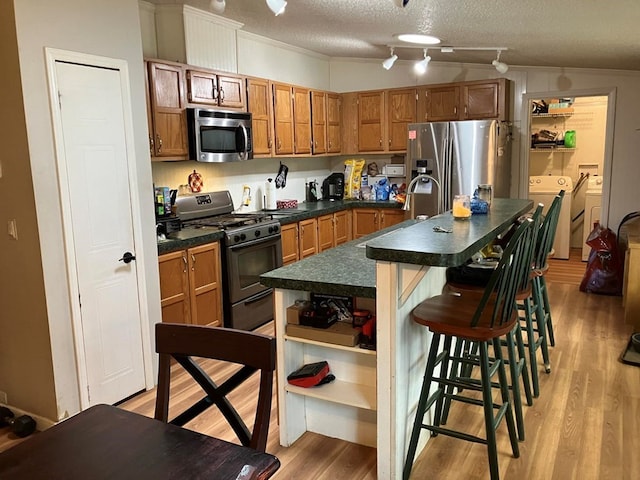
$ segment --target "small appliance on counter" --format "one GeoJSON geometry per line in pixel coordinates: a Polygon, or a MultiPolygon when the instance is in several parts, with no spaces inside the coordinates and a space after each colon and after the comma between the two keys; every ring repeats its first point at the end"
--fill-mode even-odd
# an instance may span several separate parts
{"type": "Polygon", "coordinates": [[[323,181],[322,188],[322,196],[323,200],[342,200],[344,195],[344,173],[335,172],[331,174],[323,181]]]}
{"type": "Polygon", "coordinates": [[[317,202],[318,200],[317,189],[317,182],[314,180],[315,181],[311,181],[306,184],[305,195],[305,201],[308,202],[317,202]]]}

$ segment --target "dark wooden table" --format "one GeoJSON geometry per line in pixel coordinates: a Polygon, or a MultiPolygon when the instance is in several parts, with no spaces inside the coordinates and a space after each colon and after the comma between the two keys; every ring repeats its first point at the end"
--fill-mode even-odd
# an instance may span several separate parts
{"type": "Polygon", "coordinates": [[[279,460],[274,456],[168,424],[108,405],[99,405],[90,408],[72,417],[0,454],[0,478],[4,480],[15,479],[95,479],[168,479],[249,480],[270,478],[280,465],[279,460]]]}

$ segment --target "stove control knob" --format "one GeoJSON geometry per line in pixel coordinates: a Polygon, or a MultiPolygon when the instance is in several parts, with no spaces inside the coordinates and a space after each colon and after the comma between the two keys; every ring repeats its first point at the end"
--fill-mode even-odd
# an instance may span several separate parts
{"type": "Polygon", "coordinates": [[[237,243],[240,239],[239,235],[235,235],[233,238],[234,242],[237,243]]]}
{"type": "Polygon", "coordinates": [[[255,237],[259,237],[261,233],[262,232],[258,229],[257,231],[256,229],[254,233],[255,237]]]}
{"type": "Polygon", "coordinates": [[[240,238],[242,241],[246,240],[246,236],[243,232],[240,236],[240,238]]]}
{"type": "Polygon", "coordinates": [[[279,229],[278,226],[270,226],[268,230],[270,234],[271,233],[277,233],[279,229]]]}

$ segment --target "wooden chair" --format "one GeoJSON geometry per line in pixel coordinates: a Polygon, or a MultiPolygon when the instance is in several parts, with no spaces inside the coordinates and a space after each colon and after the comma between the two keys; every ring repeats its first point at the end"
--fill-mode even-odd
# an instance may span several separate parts
{"type": "Polygon", "coordinates": [[[421,429],[430,430],[432,437],[441,434],[487,445],[490,470],[492,480],[499,479],[496,439],[496,431],[502,420],[506,421],[514,457],[519,457],[519,446],[500,343],[500,338],[512,330],[518,321],[515,305],[515,296],[523,279],[529,275],[531,267],[527,259],[533,239],[533,220],[527,219],[518,228],[510,240],[484,292],[455,295],[444,293],[421,302],[411,313],[414,321],[429,328],[433,334],[421,391],[402,477],[408,479],[411,472],[421,429]],[[484,411],[486,437],[481,437],[458,430],[443,427],[441,422],[444,402],[447,398],[469,404],[482,406],[484,411]],[[448,374],[453,340],[477,342],[479,349],[480,381],[464,377],[450,378],[448,374]],[[491,377],[497,374],[501,401],[494,401],[491,377]],[[435,403],[432,424],[424,423],[424,416],[435,403]],[[481,398],[462,394],[474,391],[481,391],[481,398]],[[490,343],[493,347],[495,358],[490,358],[488,352],[490,343]],[[437,385],[434,393],[430,395],[430,389],[433,382],[437,385]],[[454,393],[449,391],[448,386],[454,386],[459,390],[454,393]],[[442,337],[443,349],[439,351],[442,337]],[[436,372],[438,364],[441,368],[436,372]]]}
{"type": "Polygon", "coordinates": [[[176,425],[182,426],[213,405],[217,406],[236,434],[242,445],[264,452],[266,447],[269,427],[272,397],[273,377],[276,365],[276,338],[252,332],[222,328],[182,324],[157,323],[156,328],[156,351],[159,355],[159,369],[155,413],[156,419],[176,425]],[[176,360],[195,380],[205,392],[204,397],[170,421],[168,417],[172,358],[176,360]],[[226,396],[257,371],[260,371],[260,382],[255,419],[251,433],[226,396]],[[193,358],[214,359],[239,365],[239,369],[223,382],[217,385],[193,358]]]}

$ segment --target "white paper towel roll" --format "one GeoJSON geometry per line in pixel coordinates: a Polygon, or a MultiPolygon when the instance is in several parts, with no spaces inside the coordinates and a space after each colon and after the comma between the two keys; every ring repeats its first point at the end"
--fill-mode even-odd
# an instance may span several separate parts
{"type": "Polygon", "coordinates": [[[276,195],[276,188],[275,183],[271,180],[273,179],[269,179],[265,184],[265,203],[264,208],[268,210],[277,210],[276,195]]]}

